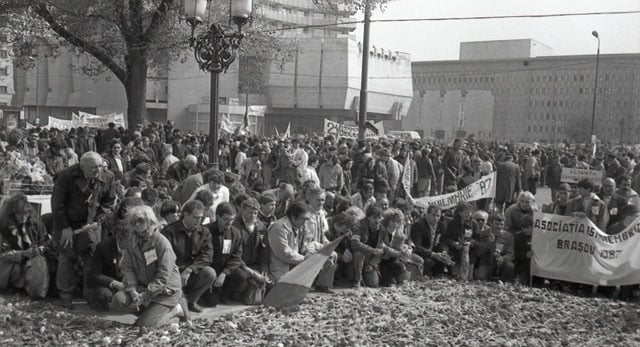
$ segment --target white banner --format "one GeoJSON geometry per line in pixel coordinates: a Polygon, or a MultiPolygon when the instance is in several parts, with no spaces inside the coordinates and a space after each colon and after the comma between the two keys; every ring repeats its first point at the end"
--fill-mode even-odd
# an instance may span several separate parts
{"type": "Polygon", "coordinates": [[[60,129],[70,129],[74,127],[73,121],[71,120],[65,120],[49,116],[48,119],[48,123],[45,127],[60,129]]]}
{"type": "Polygon", "coordinates": [[[533,253],[531,270],[532,275],[548,278],[592,285],[609,286],[640,284],[640,226],[640,218],[636,219],[625,229],[615,235],[609,235],[600,230],[589,219],[541,213],[537,211],[534,215],[534,227],[532,237],[532,249],[533,253]]]}
{"type": "Polygon", "coordinates": [[[602,181],[604,177],[604,171],[600,170],[596,171],[596,170],[581,169],[571,168],[566,168],[562,167],[561,182],[574,184],[585,178],[589,179],[596,185],[600,186],[602,181]]]}
{"type": "Polygon", "coordinates": [[[413,200],[416,205],[425,206],[434,205],[438,206],[442,209],[446,209],[454,207],[460,202],[465,201],[469,202],[487,198],[494,198],[496,189],[496,172],[493,172],[488,175],[482,177],[477,181],[456,192],[430,197],[424,197],[413,200]]]}
{"type": "Polygon", "coordinates": [[[73,113],[72,119],[76,127],[104,128],[108,128],[108,123],[115,123],[117,128],[121,126],[126,128],[126,126],[123,113],[113,113],[105,115],[95,115],[80,111],[79,111],[77,115],[73,113]]]}
{"type": "MultiPolygon", "coordinates": [[[[349,126],[345,125],[325,119],[324,120],[324,135],[332,135],[337,138],[340,137],[353,138],[357,138],[359,130],[357,126],[349,126]]],[[[376,137],[375,133],[369,129],[366,129],[365,133],[365,137],[376,137]]]]}

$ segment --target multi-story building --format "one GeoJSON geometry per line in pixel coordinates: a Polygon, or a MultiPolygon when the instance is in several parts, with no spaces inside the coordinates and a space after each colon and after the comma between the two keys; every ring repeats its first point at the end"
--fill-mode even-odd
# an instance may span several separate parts
{"type": "MultiPolygon", "coordinates": [[[[282,130],[291,122],[293,132],[313,131],[321,133],[324,117],[336,121],[352,121],[358,106],[362,52],[361,45],[348,34],[355,29],[355,24],[341,24],[353,20],[349,11],[317,8],[312,0],[263,0],[258,2],[260,14],[275,28],[281,28],[284,38],[291,39],[294,58],[281,69],[278,63],[267,64],[264,73],[265,86],[262,96],[250,101],[250,105],[268,105],[264,122],[260,116],[264,107],[253,107],[261,111],[249,117],[250,127],[259,134],[275,132],[274,125],[282,130]]],[[[81,111],[96,114],[126,112],[126,95],[122,84],[109,71],[97,77],[83,74],[81,67],[86,57],[72,50],[53,57],[36,59],[33,67],[26,70],[17,68],[12,80],[16,90],[10,99],[10,105],[24,107],[25,119],[34,124],[38,118],[41,125],[46,123],[48,115],[69,120],[72,112],[81,111]]],[[[175,120],[177,127],[186,130],[209,131],[210,74],[201,71],[190,53],[186,61],[177,61],[162,69],[149,70],[147,84],[147,111],[149,121],[175,120]]],[[[399,119],[407,113],[412,95],[410,58],[407,54],[374,47],[370,51],[368,112],[371,119],[387,121],[389,128],[400,128],[399,119]]],[[[244,97],[238,97],[239,64],[235,62],[220,78],[219,89],[220,113],[228,116],[232,123],[239,124],[242,120],[244,97]]]]}
{"type": "Polygon", "coordinates": [[[10,56],[10,47],[2,42],[9,42],[0,33],[0,106],[6,106],[11,104],[12,95],[14,94],[13,79],[13,67],[12,60],[10,56]]]}
{"type": "MultiPolygon", "coordinates": [[[[461,44],[461,59],[456,61],[424,61],[412,63],[413,85],[415,97],[408,115],[403,122],[403,128],[423,130],[426,136],[434,136],[444,131],[446,138],[451,140],[460,129],[468,135],[473,134],[477,137],[520,142],[533,142],[588,141],[590,133],[596,68],[596,55],[562,56],[537,56],[551,52],[546,46],[541,50],[530,49],[536,42],[531,40],[515,40],[496,43],[491,50],[487,50],[487,45],[472,44],[480,48],[475,55],[471,47],[461,44]],[[521,41],[530,41],[528,46],[521,41]],[[490,132],[487,126],[490,122],[490,132]]],[[[599,63],[595,113],[595,134],[603,141],[634,143],[640,142],[640,54],[601,54],[599,63]]]]}
{"type": "Polygon", "coordinates": [[[369,54],[368,91],[368,103],[367,116],[369,120],[383,121],[386,129],[400,129],[400,119],[406,115],[413,95],[411,83],[411,62],[408,54],[374,47],[368,53],[363,51],[360,43],[351,38],[335,38],[331,39],[305,39],[298,42],[294,60],[288,63],[282,68],[273,64],[270,69],[266,93],[269,101],[265,121],[265,128],[268,133],[274,132],[273,128],[284,129],[290,122],[292,133],[322,133],[325,118],[337,122],[354,122],[359,105],[362,54],[369,54]]]}
{"type": "MultiPolygon", "coordinates": [[[[287,29],[281,31],[284,38],[289,39],[292,59],[283,65],[279,61],[268,64],[261,92],[268,107],[265,116],[265,134],[275,133],[275,129],[285,129],[290,122],[293,133],[322,133],[324,118],[340,122],[353,122],[359,105],[362,46],[351,33],[355,28],[353,13],[345,10],[319,7],[311,0],[261,0],[258,12],[268,21],[270,27],[287,29]]],[[[370,50],[368,101],[368,119],[386,122],[385,128],[399,128],[401,116],[406,115],[412,95],[410,58],[408,54],[372,46],[370,50]]]]}
{"type": "MultiPolygon", "coordinates": [[[[72,112],[82,111],[94,114],[103,114],[122,112],[126,114],[127,102],[124,87],[112,73],[106,72],[98,76],[90,76],[82,72],[83,61],[86,57],[73,51],[64,51],[54,57],[38,57],[30,69],[16,68],[12,81],[15,85],[15,91],[9,100],[11,105],[23,107],[26,120],[33,124],[46,124],[48,116],[69,120],[72,112]]],[[[201,71],[193,58],[190,55],[186,62],[175,61],[166,69],[149,69],[146,91],[147,115],[149,121],[164,122],[169,119],[174,120],[181,129],[208,130],[208,114],[197,116],[197,105],[208,105],[209,101],[210,74],[201,71]]],[[[219,95],[226,98],[237,97],[237,64],[234,64],[227,74],[221,74],[219,95]]]]}
{"type": "Polygon", "coordinates": [[[268,26],[274,28],[293,28],[281,31],[283,37],[288,38],[295,38],[299,39],[310,38],[344,37],[356,28],[353,17],[351,12],[343,10],[318,7],[313,0],[261,0],[256,2],[257,6],[257,12],[266,19],[268,26]]]}

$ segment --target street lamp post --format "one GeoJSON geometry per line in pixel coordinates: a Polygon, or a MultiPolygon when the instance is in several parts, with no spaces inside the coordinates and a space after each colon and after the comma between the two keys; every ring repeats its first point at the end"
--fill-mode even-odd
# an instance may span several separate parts
{"type": "Polygon", "coordinates": [[[231,64],[235,61],[239,47],[243,38],[242,27],[252,19],[253,0],[230,0],[230,17],[237,26],[237,32],[227,31],[219,24],[214,23],[203,33],[194,38],[195,28],[205,16],[207,0],[184,0],[184,13],[192,29],[192,36],[189,44],[194,50],[195,58],[202,70],[210,73],[211,77],[210,95],[209,154],[210,163],[214,167],[218,167],[218,118],[219,106],[218,102],[219,74],[227,71],[231,64]]]}
{"type": "Polygon", "coordinates": [[[596,59],[595,78],[593,97],[592,114],[591,126],[591,130],[590,134],[593,139],[595,122],[596,108],[597,91],[598,83],[599,62],[600,46],[600,40],[599,35],[597,31],[593,31],[592,34],[598,41],[596,59]]]}
{"type": "Polygon", "coordinates": [[[365,137],[367,117],[368,91],[368,76],[370,33],[370,27],[371,9],[370,0],[365,0],[364,19],[364,26],[362,58],[361,75],[361,85],[359,103],[359,109],[358,126],[359,130],[358,135],[358,139],[364,139],[365,137]]]}

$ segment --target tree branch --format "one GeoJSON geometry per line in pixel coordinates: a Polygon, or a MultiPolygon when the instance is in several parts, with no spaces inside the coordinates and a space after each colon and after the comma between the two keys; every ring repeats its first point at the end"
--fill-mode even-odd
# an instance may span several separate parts
{"type": "Polygon", "coordinates": [[[116,12],[118,19],[118,25],[122,34],[125,39],[125,42],[132,42],[131,28],[127,20],[125,13],[126,4],[125,4],[124,0],[118,0],[118,4],[116,6],[116,12]]]}
{"type": "Polygon", "coordinates": [[[128,79],[128,73],[121,67],[107,54],[102,50],[96,46],[78,37],[59,24],[51,13],[44,4],[41,4],[36,7],[36,12],[44,21],[48,23],[51,29],[61,37],[71,44],[82,49],[96,58],[115,74],[118,79],[124,84],[126,84],[128,79]]]}
{"type": "Polygon", "coordinates": [[[163,0],[160,4],[157,9],[154,13],[150,23],[144,34],[145,39],[148,41],[152,40],[152,37],[157,33],[158,29],[162,23],[164,18],[166,18],[167,13],[174,0],[163,0]]]}

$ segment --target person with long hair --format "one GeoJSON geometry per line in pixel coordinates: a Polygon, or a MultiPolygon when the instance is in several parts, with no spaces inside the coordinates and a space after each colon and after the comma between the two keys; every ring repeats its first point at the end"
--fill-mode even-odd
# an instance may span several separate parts
{"type": "Polygon", "coordinates": [[[46,261],[39,261],[36,269],[36,262],[31,260],[48,251],[50,238],[43,224],[35,218],[36,214],[24,194],[18,194],[6,200],[0,211],[0,292],[5,292],[12,289],[24,289],[32,298],[41,298],[45,296],[49,287],[49,276],[41,276],[42,271],[48,274],[49,270],[46,261]]]}
{"type": "Polygon", "coordinates": [[[403,259],[407,260],[411,255],[411,248],[405,247],[406,235],[404,232],[404,214],[398,209],[394,208],[390,208],[383,212],[383,218],[381,224],[381,235],[379,240],[380,246],[385,252],[379,265],[380,281],[381,286],[389,286],[393,284],[401,285],[410,278],[406,267],[406,263],[403,259]]]}
{"type": "Polygon", "coordinates": [[[159,232],[159,222],[150,206],[134,206],[128,211],[127,216],[132,234],[123,253],[121,268],[123,279],[123,290],[114,295],[113,304],[124,310],[137,310],[142,312],[134,324],[138,326],[160,326],[166,324],[173,318],[177,316],[183,319],[188,319],[188,311],[183,297],[180,273],[176,264],[176,256],[168,239],[159,232]]]}

